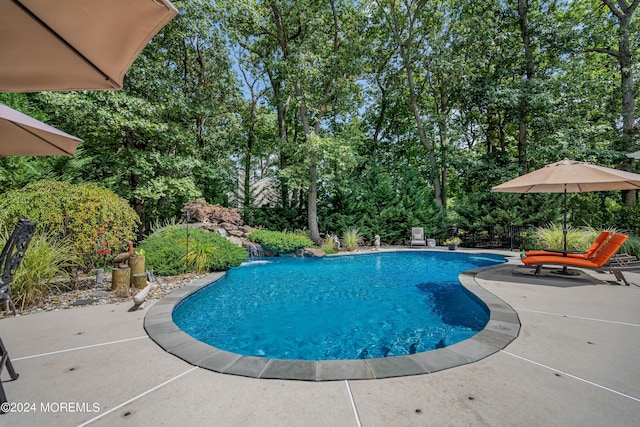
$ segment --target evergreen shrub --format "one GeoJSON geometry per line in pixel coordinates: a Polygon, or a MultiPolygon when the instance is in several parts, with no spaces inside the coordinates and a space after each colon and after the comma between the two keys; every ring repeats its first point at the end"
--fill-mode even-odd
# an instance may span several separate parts
{"type": "Polygon", "coordinates": [[[363,171],[358,171],[356,176],[339,175],[327,184],[327,191],[319,201],[318,209],[319,225],[321,230],[343,236],[348,228],[357,227],[365,242],[373,242],[377,234],[385,244],[405,244],[410,236],[411,228],[417,225],[423,227],[427,236],[437,238],[446,231],[444,210],[435,204],[433,193],[424,183],[424,178],[413,168],[404,168],[400,170],[388,170],[382,165],[373,165],[363,171]]]}
{"type": "Polygon", "coordinates": [[[306,210],[302,209],[284,208],[279,206],[273,207],[267,205],[256,207],[245,208],[245,210],[250,209],[250,212],[246,214],[251,216],[251,222],[247,222],[255,227],[259,227],[263,229],[274,230],[278,230],[304,228],[308,224],[306,214],[306,210]]]}
{"type": "Polygon", "coordinates": [[[147,269],[152,269],[157,275],[168,276],[194,272],[200,273],[214,271],[222,271],[227,270],[240,264],[248,258],[248,252],[244,249],[233,244],[219,234],[201,229],[176,226],[170,226],[164,229],[157,230],[139,244],[139,249],[145,251],[147,269]]]}
{"type": "Polygon", "coordinates": [[[274,253],[274,255],[294,252],[298,249],[315,246],[309,237],[299,233],[270,231],[268,230],[256,230],[249,234],[247,238],[252,241],[261,244],[264,249],[274,253]]]}

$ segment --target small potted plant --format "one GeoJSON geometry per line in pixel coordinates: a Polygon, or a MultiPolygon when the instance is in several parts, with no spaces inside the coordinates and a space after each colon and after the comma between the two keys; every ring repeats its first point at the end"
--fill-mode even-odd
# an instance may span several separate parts
{"type": "Polygon", "coordinates": [[[444,245],[447,245],[449,250],[456,250],[458,245],[461,243],[461,239],[458,237],[451,237],[446,240],[445,239],[444,245]]]}

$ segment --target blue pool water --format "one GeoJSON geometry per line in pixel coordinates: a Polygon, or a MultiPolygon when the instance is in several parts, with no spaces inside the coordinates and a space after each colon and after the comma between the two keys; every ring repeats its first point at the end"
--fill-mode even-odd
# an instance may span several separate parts
{"type": "Polygon", "coordinates": [[[461,286],[457,278],[462,271],[503,262],[505,258],[490,254],[469,254],[454,252],[411,251],[319,258],[270,258],[249,262],[228,271],[224,278],[206,287],[182,301],[173,312],[173,321],[183,330],[195,338],[223,350],[249,356],[286,359],[323,360],[371,358],[412,354],[450,345],[470,337],[483,328],[489,319],[488,310],[480,301],[461,286]]]}

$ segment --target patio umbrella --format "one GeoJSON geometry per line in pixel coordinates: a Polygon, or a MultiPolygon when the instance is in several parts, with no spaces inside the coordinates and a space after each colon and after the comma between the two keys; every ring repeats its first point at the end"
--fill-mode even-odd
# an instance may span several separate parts
{"type": "Polygon", "coordinates": [[[542,168],[499,185],[493,187],[491,191],[498,192],[525,193],[564,193],[564,250],[566,250],[567,220],[567,192],[587,192],[617,190],[631,190],[640,189],[640,174],[633,173],[599,166],[583,162],[566,159],[555,163],[549,164],[542,168]]]}
{"type": "Polygon", "coordinates": [[[26,156],[57,155],[70,156],[74,154],[77,146],[82,140],[8,107],[0,103],[0,156],[14,156],[19,155],[26,156]]]}
{"type": "Polygon", "coordinates": [[[0,91],[17,92],[100,89],[121,89],[125,73],[153,36],[176,15],[177,11],[168,0],[0,0],[0,91]]]}

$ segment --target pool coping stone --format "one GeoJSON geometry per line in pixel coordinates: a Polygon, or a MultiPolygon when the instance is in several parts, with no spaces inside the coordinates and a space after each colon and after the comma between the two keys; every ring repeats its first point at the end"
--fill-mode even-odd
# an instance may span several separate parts
{"type": "Polygon", "coordinates": [[[217,272],[204,276],[166,296],[151,306],[144,319],[144,329],[152,340],[167,352],[195,366],[221,373],[256,378],[313,381],[364,380],[428,374],[479,361],[503,349],[519,336],[520,322],[517,314],[511,306],[481,286],[475,279],[476,275],[505,266],[501,264],[496,266],[480,267],[459,274],[459,281],[465,289],[481,301],[488,309],[490,319],[483,329],[468,339],[443,348],[409,355],[357,360],[325,360],[319,361],[272,359],[241,355],[225,351],[197,340],[184,332],[173,322],[172,312],[181,301],[200,289],[221,279],[226,273],[217,272]]]}

